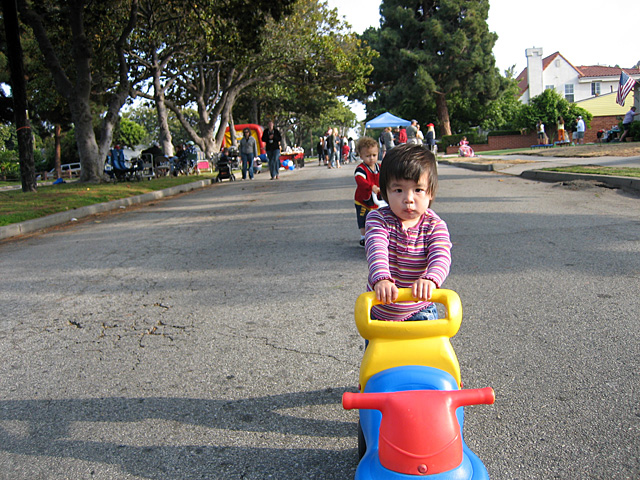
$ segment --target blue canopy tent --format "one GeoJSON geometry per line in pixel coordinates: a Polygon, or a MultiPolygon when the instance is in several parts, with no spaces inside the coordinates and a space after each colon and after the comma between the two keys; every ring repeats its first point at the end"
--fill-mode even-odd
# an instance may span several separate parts
{"type": "Polygon", "coordinates": [[[390,113],[386,112],[377,117],[365,123],[365,128],[381,128],[388,127],[409,126],[411,122],[395,116],[390,113]]]}

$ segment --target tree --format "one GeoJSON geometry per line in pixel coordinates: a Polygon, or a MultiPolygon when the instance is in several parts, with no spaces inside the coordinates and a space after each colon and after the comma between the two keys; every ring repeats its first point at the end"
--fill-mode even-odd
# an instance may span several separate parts
{"type": "Polygon", "coordinates": [[[23,56],[18,25],[18,19],[15,0],[3,0],[3,17],[7,42],[8,57],[11,73],[11,78],[13,105],[18,142],[22,188],[23,192],[35,192],[37,184],[33,151],[33,145],[31,127],[28,117],[26,88],[24,78],[23,56]]]}
{"type": "Polygon", "coordinates": [[[328,9],[324,3],[316,0],[298,0],[292,12],[284,22],[269,22],[263,48],[267,52],[281,52],[280,58],[271,59],[272,68],[263,70],[263,78],[242,93],[239,106],[233,112],[245,121],[256,123],[272,120],[281,131],[291,133],[291,141],[300,146],[309,138],[313,130],[326,130],[327,126],[343,126],[348,129],[355,125],[355,115],[337,98],[364,92],[369,75],[372,70],[371,59],[377,54],[368,47],[340,21],[336,10],[328,9]],[[322,116],[331,111],[335,112],[342,108],[349,113],[342,115],[339,123],[322,121],[322,116]]]}
{"type": "MultiPolygon", "coordinates": [[[[519,88],[516,81],[511,76],[501,79],[502,85],[498,98],[488,103],[484,109],[480,126],[485,130],[512,129],[516,128],[517,123],[522,105],[518,98],[519,94],[519,88]]],[[[504,72],[508,75],[509,71],[504,72]]]]}
{"type": "Polygon", "coordinates": [[[82,168],[80,181],[101,181],[105,157],[110,147],[114,129],[119,117],[118,112],[127,99],[130,87],[128,62],[125,53],[125,46],[137,20],[138,0],[117,0],[97,3],[86,0],[70,0],[57,2],[18,0],[18,8],[21,20],[30,26],[37,40],[46,65],[52,75],[57,90],[67,101],[75,128],[75,135],[82,168]],[[105,110],[97,138],[93,126],[92,106],[94,102],[104,106],[105,110]]]}
{"type": "Polygon", "coordinates": [[[164,2],[150,0],[144,3],[145,21],[133,51],[137,60],[150,74],[153,84],[153,95],[137,89],[136,94],[154,101],[157,107],[161,134],[167,151],[168,109],[173,112],[194,141],[209,155],[216,151],[214,136],[214,130],[221,116],[220,127],[216,141],[227,124],[231,108],[240,91],[252,83],[253,66],[247,59],[252,57],[259,48],[265,23],[269,17],[279,18],[286,13],[293,0],[259,0],[249,3],[242,0],[223,1],[219,0],[200,2],[196,8],[176,2],[173,9],[167,7],[164,2]],[[200,118],[195,129],[184,112],[195,103],[200,118]]]}
{"type": "Polygon", "coordinates": [[[368,110],[393,109],[405,117],[422,118],[426,115],[437,115],[439,125],[443,134],[450,134],[450,101],[458,108],[471,101],[482,106],[497,97],[500,85],[500,78],[492,51],[497,35],[489,31],[487,23],[489,0],[383,0],[381,6],[382,19],[380,29],[368,29],[362,36],[380,55],[374,62],[374,71],[368,93],[376,95],[366,100],[368,110]]]}
{"type": "MultiPolygon", "coordinates": [[[[167,158],[173,156],[174,152],[166,102],[166,93],[175,80],[175,76],[167,75],[166,70],[173,62],[178,65],[188,49],[197,50],[198,40],[203,37],[199,33],[199,19],[196,12],[188,2],[170,2],[159,0],[141,0],[137,27],[132,34],[132,40],[128,52],[132,57],[136,66],[137,77],[134,81],[133,96],[139,95],[152,100],[156,110],[157,140],[167,158]],[[151,94],[138,85],[146,80],[151,94]]],[[[175,71],[179,72],[180,68],[176,66],[175,71]]]]}
{"type": "Polygon", "coordinates": [[[147,134],[144,127],[126,118],[121,118],[115,130],[114,137],[114,143],[126,146],[132,148],[134,148],[141,143],[147,134]]]}
{"type": "Polygon", "coordinates": [[[575,104],[568,101],[554,89],[547,89],[539,95],[531,99],[528,104],[522,105],[517,121],[520,128],[534,129],[538,119],[545,125],[556,125],[559,116],[563,117],[567,131],[571,130],[576,124],[579,116],[583,116],[587,129],[593,116],[591,113],[575,104]]]}

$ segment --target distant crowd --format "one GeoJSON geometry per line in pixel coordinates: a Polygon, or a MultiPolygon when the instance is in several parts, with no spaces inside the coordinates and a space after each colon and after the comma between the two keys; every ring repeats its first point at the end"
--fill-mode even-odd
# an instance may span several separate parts
{"type": "Polygon", "coordinates": [[[352,137],[348,137],[345,135],[340,135],[337,128],[329,128],[324,136],[320,136],[316,145],[316,152],[318,156],[319,165],[326,165],[329,169],[336,168],[340,168],[341,165],[348,164],[355,161],[355,143],[352,137]]]}
{"type": "Polygon", "coordinates": [[[433,154],[437,153],[437,149],[436,142],[434,124],[430,123],[427,126],[426,136],[422,131],[420,126],[416,120],[412,120],[410,125],[406,127],[386,127],[381,134],[378,140],[380,146],[381,158],[384,158],[386,153],[397,145],[406,144],[412,144],[425,145],[433,154]]]}

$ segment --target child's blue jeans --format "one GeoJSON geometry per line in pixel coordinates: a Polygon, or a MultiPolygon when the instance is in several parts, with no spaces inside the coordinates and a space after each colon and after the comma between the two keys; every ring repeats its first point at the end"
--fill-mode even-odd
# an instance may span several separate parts
{"type": "MultiPolygon", "coordinates": [[[[426,307],[422,310],[415,313],[404,321],[415,321],[434,320],[438,320],[438,313],[437,308],[435,302],[426,307]]],[[[369,342],[366,338],[365,338],[365,351],[367,347],[369,342]]],[[[372,321],[376,319],[372,317],[372,321]]]]}
{"type": "Polygon", "coordinates": [[[438,313],[437,308],[435,302],[426,307],[422,310],[415,313],[409,318],[404,321],[412,321],[433,320],[438,320],[438,313]]]}

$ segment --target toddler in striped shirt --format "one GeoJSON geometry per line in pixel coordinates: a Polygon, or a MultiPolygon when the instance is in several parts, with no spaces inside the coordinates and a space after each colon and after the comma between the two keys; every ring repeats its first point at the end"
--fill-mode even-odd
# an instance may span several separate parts
{"type": "Polygon", "coordinates": [[[375,291],[377,299],[383,303],[372,308],[372,318],[390,321],[431,320],[439,318],[436,307],[429,299],[434,288],[440,288],[449,273],[451,261],[451,243],[447,225],[430,207],[437,188],[437,168],[434,155],[428,149],[416,144],[404,144],[391,149],[384,158],[380,170],[380,194],[389,205],[372,211],[367,214],[365,240],[369,270],[368,281],[368,291],[375,291]],[[408,303],[392,303],[398,298],[398,288],[411,288],[413,296],[420,301],[408,303]]]}

